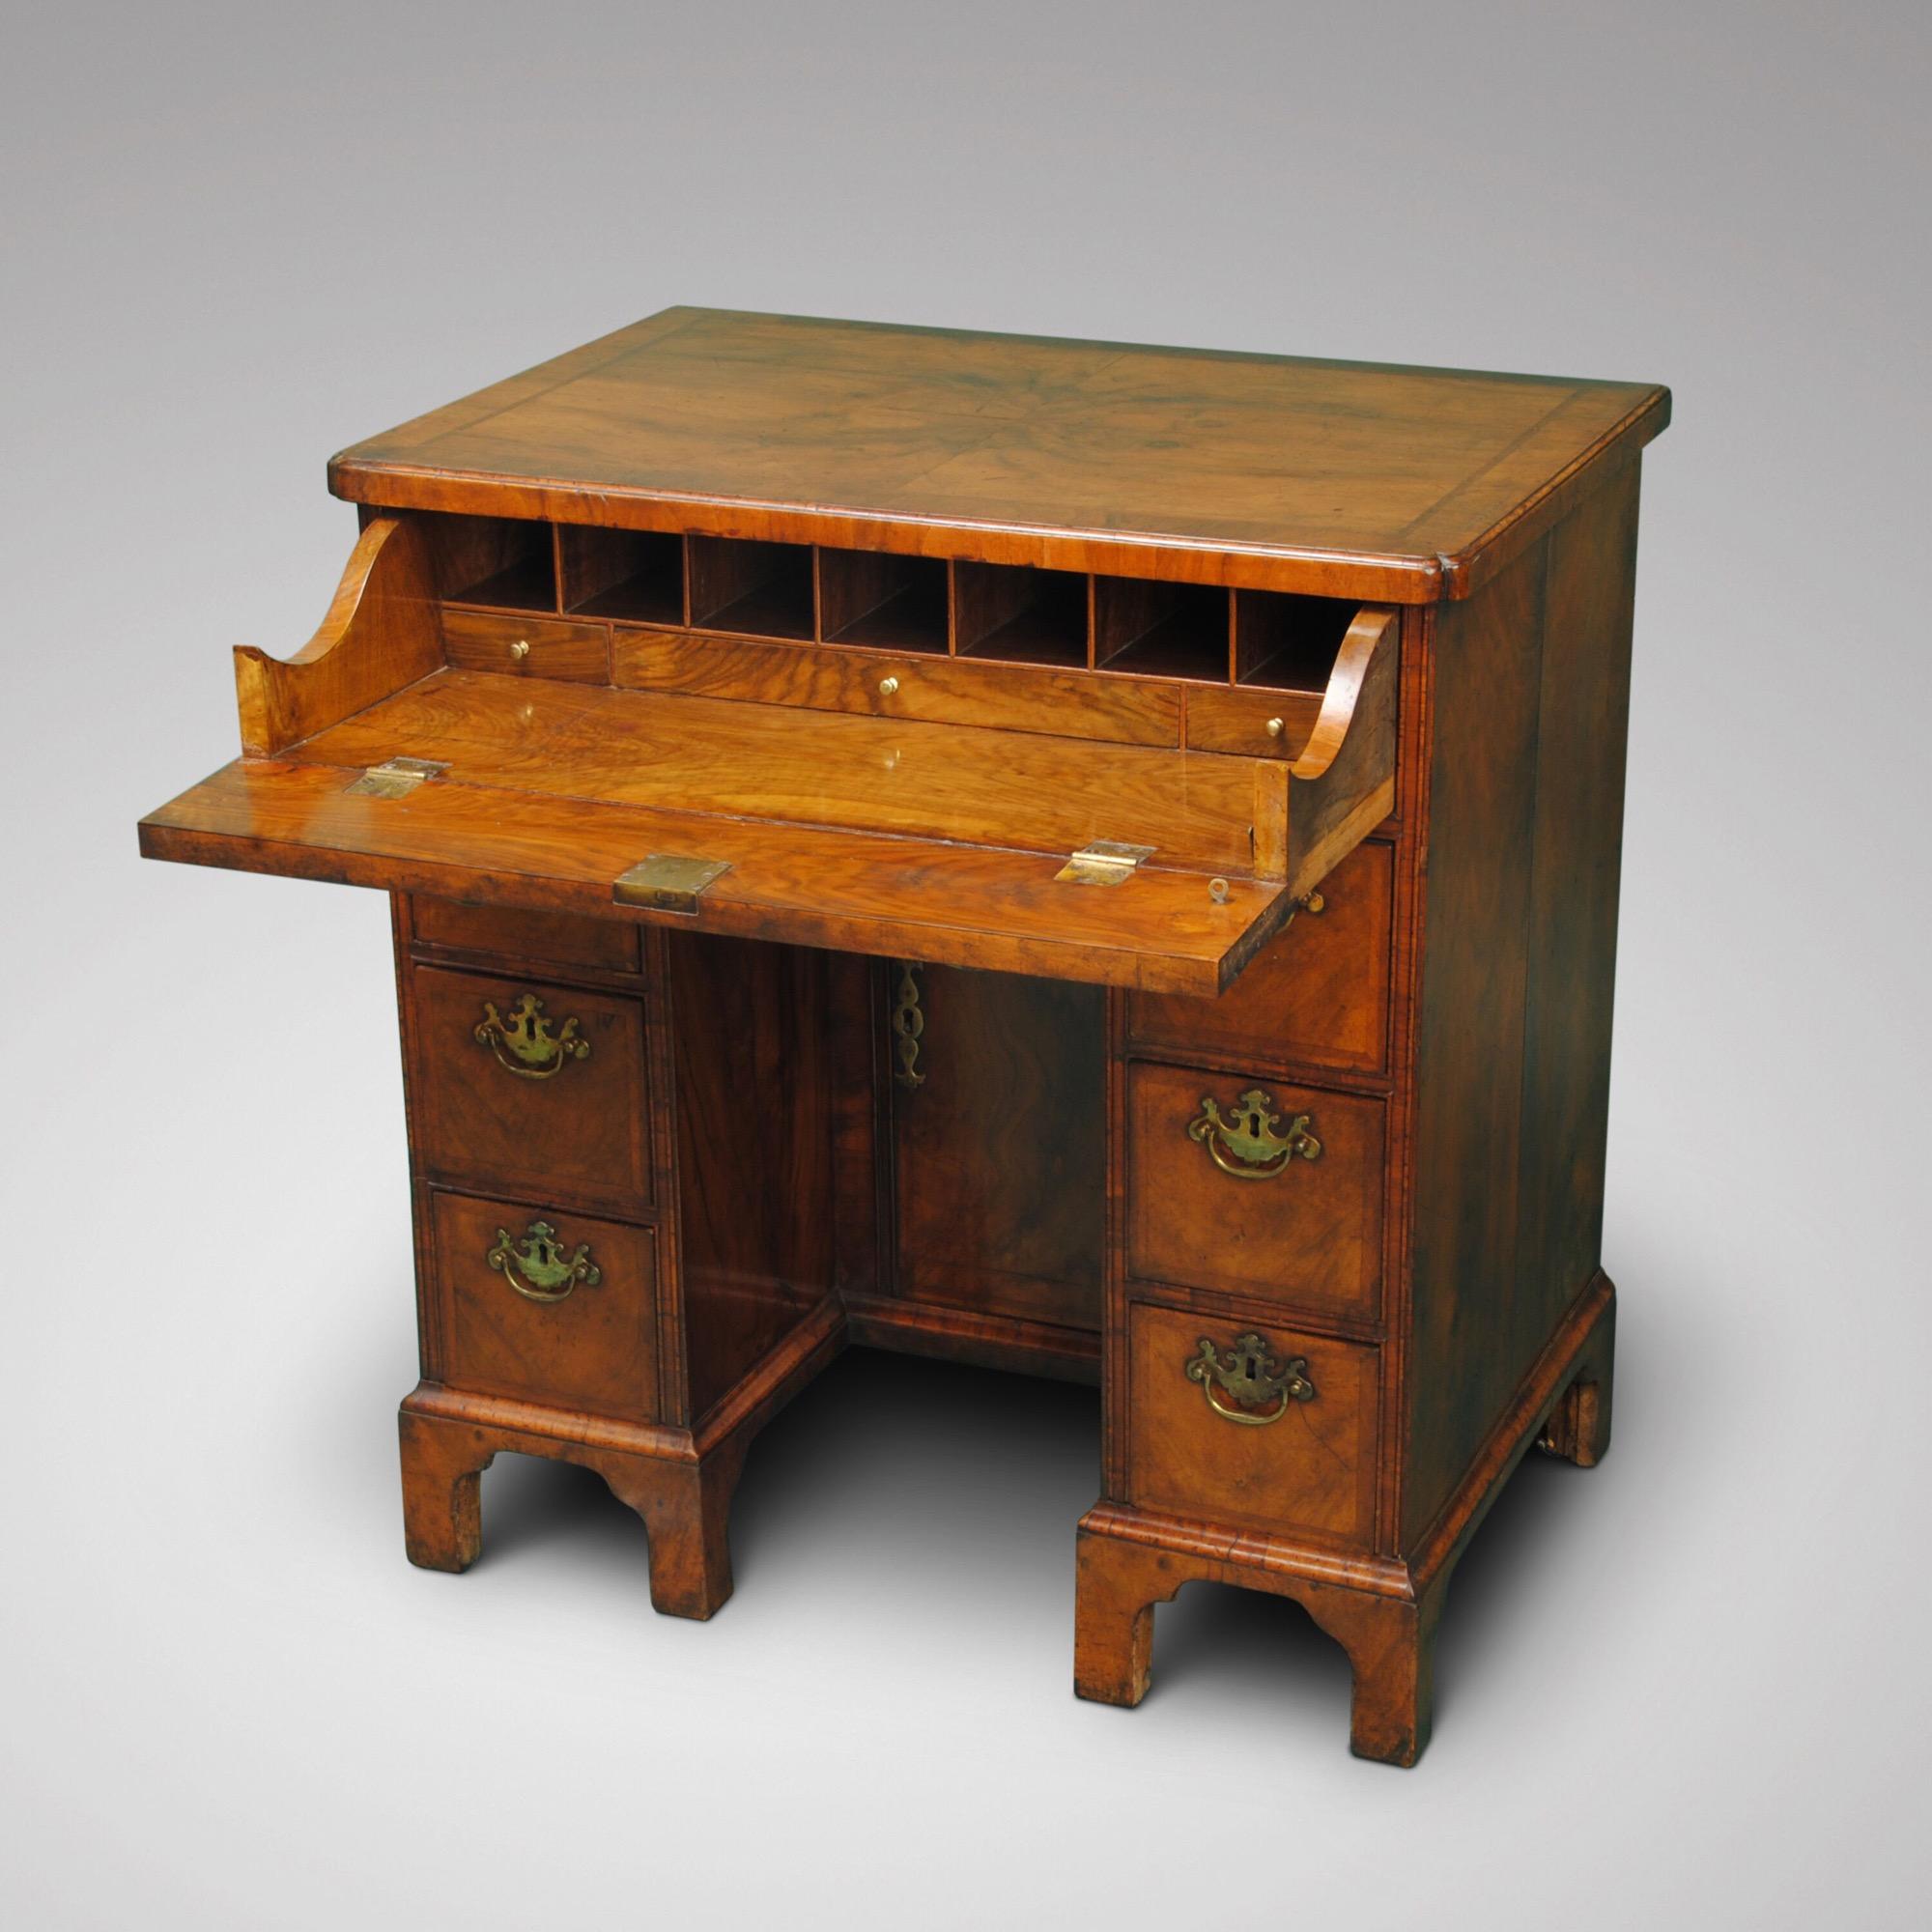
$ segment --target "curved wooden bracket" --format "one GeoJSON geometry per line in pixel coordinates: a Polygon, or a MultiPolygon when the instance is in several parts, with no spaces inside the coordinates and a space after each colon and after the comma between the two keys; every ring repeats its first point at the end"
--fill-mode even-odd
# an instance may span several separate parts
{"type": "Polygon", "coordinates": [[[1364,607],[1347,634],[1324,696],[1321,715],[1305,750],[1289,769],[1286,880],[1291,898],[1303,898],[1393,810],[1395,797],[1399,612],[1385,608],[1364,607]]]}
{"type": "Polygon", "coordinates": [[[303,647],[288,660],[277,660],[250,645],[235,650],[236,680],[243,751],[251,756],[273,756],[440,668],[444,656],[425,541],[416,526],[391,517],[371,521],[355,546],[322,625],[303,647]]]}
{"type": "Polygon", "coordinates": [[[1392,607],[1362,606],[1343,638],[1311,735],[1290,767],[1292,777],[1308,781],[1321,777],[1329,770],[1349,733],[1362,698],[1372,666],[1386,641],[1391,656],[1400,613],[1392,607]]]}

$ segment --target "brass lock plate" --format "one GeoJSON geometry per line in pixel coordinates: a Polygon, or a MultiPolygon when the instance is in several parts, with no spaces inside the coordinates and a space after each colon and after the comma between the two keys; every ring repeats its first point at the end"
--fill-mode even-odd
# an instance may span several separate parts
{"type": "Polygon", "coordinates": [[[679,855],[654,854],[626,869],[613,884],[613,899],[618,903],[691,914],[696,913],[699,895],[731,867],[729,863],[679,855]]]}

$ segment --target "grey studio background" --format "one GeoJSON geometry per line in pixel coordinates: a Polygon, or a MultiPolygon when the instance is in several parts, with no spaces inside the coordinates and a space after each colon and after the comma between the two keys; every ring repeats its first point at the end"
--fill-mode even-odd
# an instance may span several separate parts
{"type": "Polygon", "coordinates": [[[1924,855],[1928,24],[1919,6],[384,7],[14,10],[4,64],[5,918],[5,1345],[0,1919],[14,1927],[1306,1925],[1920,1925],[1927,1693],[1924,855]],[[414,1378],[404,1140],[383,897],[135,862],[133,820],[236,752],[229,646],[297,647],[319,620],[354,535],[322,472],[334,448],[670,302],[1669,382],[1678,416],[1646,464],[1605,1255],[1624,1294],[1616,1449],[1599,1471],[1525,1466],[1449,1593],[1435,1745],[1409,1776],[1347,1756],[1345,1661],[1287,1605],[1199,1586],[1159,1614],[1153,1695],[1133,1715],[1071,1697],[1072,1523],[1097,1492],[1095,1394],[854,1354],[753,1449],[734,1521],[738,1595],[710,1627],[652,1615],[641,1531],[588,1475],[507,1460],[485,1482],[486,1559],[466,1579],[413,1573],[402,1556],[392,1410],[414,1378]]]}

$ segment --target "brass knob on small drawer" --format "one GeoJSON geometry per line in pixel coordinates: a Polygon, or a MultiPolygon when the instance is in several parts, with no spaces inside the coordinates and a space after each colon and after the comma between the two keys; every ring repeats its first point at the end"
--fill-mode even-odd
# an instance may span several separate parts
{"type": "Polygon", "coordinates": [[[1266,723],[1265,727],[1266,734],[1271,738],[1278,739],[1283,735],[1285,728],[1285,720],[1278,716],[1269,719],[1266,723]]]}
{"type": "Polygon", "coordinates": [[[1250,1331],[1238,1337],[1230,1350],[1219,1350],[1208,1337],[1199,1339],[1199,1352],[1185,1363],[1184,1375],[1200,1383],[1208,1406],[1222,1418],[1242,1426],[1267,1426],[1283,1418],[1292,1403],[1312,1401],[1317,1394],[1303,1355],[1281,1361],[1259,1334],[1250,1331]],[[1229,1400],[1216,1395],[1217,1386],[1229,1400]]]}
{"type": "Polygon", "coordinates": [[[900,687],[900,680],[896,675],[889,674],[880,680],[878,690],[881,695],[889,697],[896,694],[900,687]]]}
{"type": "Polygon", "coordinates": [[[1202,1113],[1185,1128],[1189,1138],[1205,1146],[1216,1166],[1231,1177],[1246,1180],[1269,1180],[1283,1174],[1297,1156],[1311,1161],[1321,1157],[1321,1144],[1309,1129],[1311,1115],[1295,1115],[1284,1136],[1276,1132],[1281,1118],[1269,1094],[1258,1088],[1245,1091],[1230,1110],[1231,1118],[1224,1119],[1216,1100],[1208,1095],[1202,1099],[1202,1113]]]}
{"type": "Polygon", "coordinates": [[[578,1037],[579,1022],[574,1016],[565,1019],[559,1032],[553,1034],[540,997],[526,992],[514,1003],[506,1019],[493,1002],[485,1001],[482,1019],[472,1028],[473,1039],[492,1048],[498,1063],[509,1071],[525,1078],[547,1079],[561,1071],[569,1062],[585,1060],[591,1051],[590,1042],[578,1037]]]}
{"type": "Polygon", "coordinates": [[[511,642],[508,647],[508,653],[512,661],[520,663],[526,659],[530,652],[530,645],[526,639],[518,639],[511,642]]]}
{"type": "Polygon", "coordinates": [[[511,1288],[526,1299],[541,1303],[555,1303],[570,1296],[577,1285],[597,1286],[602,1273],[591,1259],[588,1244],[579,1243],[568,1252],[553,1225],[541,1219],[530,1221],[523,1237],[515,1240],[503,1227],[497,1230],[497,1241],[485,1257],[491,1269],[503,1273],[511,1288]]]}

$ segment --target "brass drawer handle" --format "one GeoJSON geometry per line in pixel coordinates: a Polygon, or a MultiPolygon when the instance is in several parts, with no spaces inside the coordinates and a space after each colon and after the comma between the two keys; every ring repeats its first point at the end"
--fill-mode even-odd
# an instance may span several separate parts
{"type": "Polygon", "coordinates": [[[497,1229],[497,1242],[485,1257],[491,1268],[503,1273],[510,1286],[527,1300],[552,1304],[569,1297],[577,1285],[597,1286],[602,1274],[591,1259],[588,1245],[582,1242],[568,1252],[550,1222],[533,1219],[521,1240],[514,1240],[505,1228],[497,1229]]]}
{"type": "Polygon", "coordinates": [[[550,1022],[544,1015],[544,1002],[535,994],[526,993],[515,1002],[507,1020],[493,1002],[484,1002],[484,1018],[472,1029],[475,1041],[491,1047],[501,1066],[522,1077],[541,1080],[554,1076],[572,1060],[581,1061],[590,1055],[590,1042],[578,1037],[579,1021],[574,1017],[566,1018],[559,1033],[552,1035],[550,1022]]]}
{"type": "Polygon", "coordinates": [[[1292,1404],[1313,1401],[1318,1394],[1307,1373],[1307,1358],[1298,1355],[1281,1363],[1259,1334],[1251,1332],[1239,1336],[1230,1350],[1218,1351],[1209,1338],[1199,1339],[1199,1353],[1185,1364],[1185,1375],[1202,1385],[1208,1405],[1221,1417],[1242,1426],[1267,1426],[1282,1419],[1292,1404]],[[1233,1406],[1216,1396],[1217,1385],[1233,1400],[1233,1406]],[[1260,1406],[1270,1401],[1277,1405],[1269,1410],[1260,1406]]]}
{"type": "Polygon", "coordinates": [[[1296,1156],[1312,1161],[1320,1157],[1322,1144],[1308,1130],[1311,1118],[1307,1113],[1294,1116],[1285,1136],[1275,1133],[1280,1119],[1269,1094],[1258,1088],[1245,1091],[1231,1110],[1232,1119],[1224,1119],[1214,1097],[1204,1095],[1201,1114],[1186,1128],[1188,1138],[1205,1145],[1217,1167],[1234,1178],[1250,1180],[1271,1179],[1284,1173],[1296,1156]]]}

